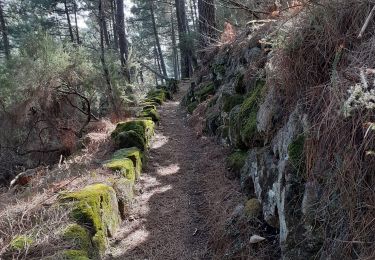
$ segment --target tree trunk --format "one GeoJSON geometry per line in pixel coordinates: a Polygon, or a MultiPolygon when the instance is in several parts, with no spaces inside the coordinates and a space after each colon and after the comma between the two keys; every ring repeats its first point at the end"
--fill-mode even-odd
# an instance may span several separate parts
{"type": "Polygon", "coordinates": [[[115,0],[111,0],[111,15],[113,27],[113,36],[114,46],[115,50],[118,50],[119,46],[118,45],[118,40],[117,25],[115,20],[116,12],[116,5],[115,0]]]}
{"type": "Polygon", "coordinates": [[[104,24],[105,26],[104,19],[105,21],[104,11],[102,7],[102,0],[99,0],[99,17],[100,37],[100,49],[101,53],[100,54],[100,58],[107,86],[107,96],[109,99],[110,104],[112,107],[113,112],[118,116],[120,116],[119,115],[116,103],[114,96],[108,67],[106,63],[105,57],[105,53],[104,38],[105,38],[104,33],[104,24]]]}
{"type": "Polygon", "coordinates": [[[160,63],[163,75],[168,78],[167,73],[165,63],[161,47],[160,42],[160,41],[157,29],[156,20],[155,21],[154,5],[153,0],[151,0],[150,3],[150,11],[153,29],[155,40],[156,45],[158,52],[160,63]]]}
{"type": "Polygon", "coordinates": [[[192,49],[191,51],[192,46],[189,46],[188,39],[189,35],[188,34],[186,15],[185,4],[185,0],[175,0],[176,9],[176,13],[178,25],[179,39],[180,43],[181,61],[180,59],[181,65],[181,77],[184,78],[189,78],[192,74],[192,49]]]}
{"type": "Polygon", "coordinates": [[[120,59],[124,74],[128,81],[130,81],[130,75],[127,66],[127,62],[129,57],[128,48],[128,43],[126,39],[125,27],[124,8],[124,0],[116,0],[116,24],[119,42],[120,54],[120,59]]]}
{"type": "Polygon", "coordinates": [[[177,79],[178,79],[178,55],[177,48],[176,37],[174,21],[174,14],[173,5],[171,5],[171,22],[172,44],[173,52],[172,57],[173,55],[173,60],[174,78],[177,79]]]}
{"type": "Polygon", "coordinates": [[[6,60],[10,61],[10,46],[8,36],[8,32],[4,15],[3,6],[3,4],[1,0],[0,1],[0,28],[2,32],[3,43],[4,47],[5,56],[6,60]]]}
{"type": "Polygon", "coordinates": [[[217,37],[216,31],[215,10],[214,0],[198,0],[199,21],[199,25],[200,41],[201,47],[205,47],[214,41],[217,37]]]}
{"type": "Polygon", "coordinates": [[[77,44],[80,44],[81,42],[80,43],[79,30],[77,18],[77,4],[75,0],[74,2],[74,15],[75,19],[76,33],[76,38],[77,44]]]}
{"type": "Polygon", "coordinates": [[[74,42],[74,36],[71,22],[70,17],[70,16],[67,4],[67,0],[64,0],[65,13],[66,15],[68,26],[70,36],[71,40],[71,42],[75,43],[74,42]]]}

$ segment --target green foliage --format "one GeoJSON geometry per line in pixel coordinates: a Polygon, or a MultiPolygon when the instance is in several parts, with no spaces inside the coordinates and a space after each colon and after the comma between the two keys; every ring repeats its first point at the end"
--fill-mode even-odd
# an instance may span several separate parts
{"type": "Polygon", "coordinates": [[[13,250],[21,251],[29,247],[34,243],[34,239],[32,237],[25,235],[22,235],[14,237],[10,243],[10,248],[13,250]]]}
{"type": "Polygon", "coordinates": [[[289,144],[288,149],[288,154],[290,162],[298,173],[303,174],[305,170],[305,165],[306,161],[304,148],[305,140],[305,136],[303,135],[299,135],[293,142],[289,144]]]}
{"type": "Polygon", "coordinates": [[[195,92],[195,95],[199,102],[202,102],[207,99],[209,95],[213,95],[215,92],[214,84],[212,83],[208,83],[208,84],[202,87],[202,88],[195,92]]]}
{"type": "Polygon", "coordinates": [[[198,101],[194,101],[192,102],[188,105],[187,109],[190,114],[192,114],[199,104],[199,103],[198,101]]]}
{"type": "Polygon", "coordinates": [[[244,99],[245,98],[241,95],[236,94],[232,95],[230,95],[226,94],[228,95],[223,95],[223,111],[228,113],[236,106],[243,103],[244,99]]]}
{"type": "Polygon", "coordinates": [[[233,153],[228,157],[227,162],[228,168],[233,171],[237,173],[239,173],[245,164],[247,156],[247,153],[248,152],[239,150],[233,153]]]}

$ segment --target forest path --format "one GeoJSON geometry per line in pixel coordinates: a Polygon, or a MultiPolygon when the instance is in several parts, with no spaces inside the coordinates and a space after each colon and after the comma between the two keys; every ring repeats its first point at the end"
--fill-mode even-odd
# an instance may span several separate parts
{"type": "Polygon", "coordinates": [[[198,139],[193,130],[186,125],[186,119],[182,110],[179,105],[182,97],[188,88],[188,83],[183,83],[180,88],[180,92],[175,96],[175,100],[167,102],[160,108],[161,120],[147,158],[143,175],[136,187],[138,191],[129,219],[123,223],[121,229],[111,241],[111,248],[105,259],[167,260],[172,259],[184,260],[201,259],[213,259],[209,246],[212,237],[217,236],[215,226],[220,224],[220,220],[227,218],[240,200],[239,184],[225,178],[226,172],[225,160],[227,152],[223,147],[204,137],[198,139]]]}

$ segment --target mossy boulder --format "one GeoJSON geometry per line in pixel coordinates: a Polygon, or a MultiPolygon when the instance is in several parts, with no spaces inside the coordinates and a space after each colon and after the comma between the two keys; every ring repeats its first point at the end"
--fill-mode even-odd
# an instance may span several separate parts
{"type": "Polygon", "coordinates": [[[129,131],[120,133],[120,134],[116,136],[115,140],[117,148],[125,148],[136,147],[141,150],[143,151],[147,148],[146,142],[144,136],[140,135],[138,132],[131,130],[129,131]]]}
{"type": "Polygon", "coordinates": [[[105,184],[93,184],[86,187],[79,191],[66,193],[60,195],[60,201],[65,202],[72,202],[74,203],[71,215],[79,224],[89,228],[93,234],[92,241],[95,248],[101,254],[104,252],[108,244],[107,237],[112,236],[118,227],[121,221],[116,194],[113,188],[105,184]]]}
{"type": "Polygon", "coordinates": [[[25,250],[31,246],[34,242],[34,238],[30,237],[32,236],[24,235],[20,235],[13,238],[10,243],[10,249],[13,251],[21,251],[25,250]]]}
{"type": "Polygon", "coordinates": [[[227,162],[228,168],[239,176],[239,174],[241,170],[245,164],[247,156],[247,152],[246,151],[238,150],[233,153],[227,158],[227,162]]]}
{"type": "Polygon", "coordinates": [[[132,180],[122,178],[117,180],[113,183],[113,187],[116,193],[118,201],[118,205],[120,214],[122,219],[125,219],[129,214],[131,206],[134,196],[134,181],[132,180]]]}
{"type": "Polygon", "coordinates": [[[192,114],[199,104],[199,103],[198,101],[194,101],[190,103],[187,107],[188,112],[191,114],[192,114]]]}
{"type": "Polygon", "coordinates": [[[147,104],[148,105],[144,105],[142,109],[142,110],[155,109],[156,110],[157,109],[155,105],[147,104]]]}
{"type": "Polygon", "coordinates": [[[244,214],[247,218],[252,219],[259,217],[262,212],[262,208],[261,204],[258,199],[254,198],[253,199],[249,199],[246,203],[244,209],[244,214]]]}
{"type": "Polygon", "coordinates": [[[205,101],[208,97],[209,96],[214,94],[215,92],[215,88],[213,83],[209,83],[201,88],[195,92],[196,99],[200,102],[201,102],[205,101]]]}
{"type": "Polygon", "coordinates": [[[139,149],[135,147],[130,147],[132,148],[121,149],[116,151],[113,155],[112,160],[116,160],[129,159],[133,162],[133,164],[135,171],[136,179],[139,178],[140,175],[142,170],[142,159],[143,161],[142,153],[139,149]]]}
{"type": "Polygon", "coordinates": [[[128,158],[124,157],[125,158],[115,158],[105,162],[104,166],[107,168],[108,168],[113,171],[117,171],[121,173],[122,176],[129,180],[133,180],[133,182],[136,178],[136,173],[134,165],[132,160],[128,158]]]}
{"type": "Polygon", "coordinates": [[[139,117],[146,118],[151,118],[152,120],[152,121],[156,122],[160,121],[160,115],[155,108],[144,108],[140,114],[139,113],[139,117]]]}
{"type": "Polygon", "coordinates": [[[243,103],[244,99],[245,98],[241,95],[236,94],[232,95],[228,94],[223,94],[222,99],[222,110],[225,112],[229,113],[234,107],[243,103]]]}
{"type": "Polygon", "coordinates": [[[90,258],[88,256],[88,252],[84,250],[76,250],[70,249],[68,250],[64,250],[57,254],[56,259],[71,260],[90,260],[90,258]]]}
{"type": "Polygon", "coordinates": [[[160,105],[164,103],[167,99],[171,99],[171,95],[169,91],[167,91],[164,89],[155,89],[157,90],[153,90],[148,93],[145,100],[147,102],[154,102],[160,105]]]}
{"type": "Polygon", "coordinates": [[[82,226],[75,223],[76,224],[72,224],[65,228],[62,234],[62,239],[67,242],[75,249],[83,250],[83,251],[87,252],[91,251],[93,246],[92,245],[91,238],[90,234],[88,230],[82,226]]]}
{"type": "Polygon", "coordinates": [[[248,147],[250,148],[260,141],[261,139],[258,133],[257,128],[257,115],[259,108],[259,104],[261,100],[262,93],[265,85],[265,80],[259,80],[255,89],[251,92],[249,94],[242,104],[239,115],[239,120],[241,121],[240,132],[242,142],[248,147]]]}

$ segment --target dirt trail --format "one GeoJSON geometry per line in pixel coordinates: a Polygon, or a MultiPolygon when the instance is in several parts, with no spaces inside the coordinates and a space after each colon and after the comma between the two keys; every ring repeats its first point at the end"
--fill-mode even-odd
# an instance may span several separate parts
{"type": "Polygon", "coordinates": [[[179,106],[179,101],[187,88],[187,84],[181,86],[181,92],[175,97],[175,101],[168,102],[160,108],[162,119],[151,148],[147,157],[146,167],[137,187],[138,193],[129,219],[123,223],[121,229],[112,240],[110,252],[105,259],[169,260],[168,259],[190,260],[195,259],[210,259],[215,258],[210,250],[209,246],[213,237],[218,235],[215,225],[222,220],[228,217],[241,198],[238,188],[238,184],[225,178],[226,170],[225,164],[226,150],[209,139],[204,137],[198,139],[193,130],[186,125],[184,115],[179,106]]]}

